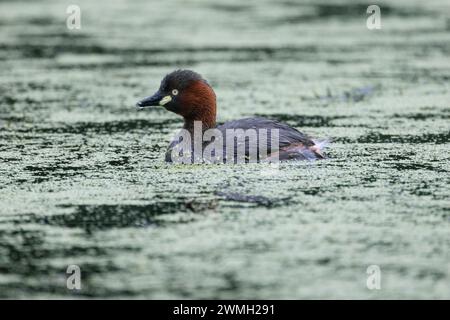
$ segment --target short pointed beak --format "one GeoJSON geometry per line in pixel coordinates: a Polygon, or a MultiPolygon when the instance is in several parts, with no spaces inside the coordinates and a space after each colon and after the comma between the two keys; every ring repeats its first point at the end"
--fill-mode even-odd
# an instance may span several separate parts
{"type": "Polygon", "coordinates": [[[142,100],[138,102],[137,101],[136,107],[141,108],[152,106],[156,106],[160,105],[160,101],[163,99],[163,95],[158,91],[153,95],[142,100]]]}

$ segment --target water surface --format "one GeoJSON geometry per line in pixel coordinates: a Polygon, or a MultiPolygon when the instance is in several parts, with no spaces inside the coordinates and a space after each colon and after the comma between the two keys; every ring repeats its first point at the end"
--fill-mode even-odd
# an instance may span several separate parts
{"type": "Polygon", "coordinates": [[[450,32],[450,8],[447,1],[409,1],[381,2],[382,30],[371,31],[366,28],[366,3],[350,1],[214,1],[76,1],[82,11],[82,30],[68,30],[65,25],[67,1],[0,1],[0,298],[341,298],[450,298],[450,148],[450,32]],[[164,164],[164,153],[170,137],[182,122],[176,116],[160,109],[137,112],[134,103],[154,91],[164,74],[181,67],[199,71],[210,81],[218,96],[220,122],[256,114],[281,120],[315,137],[330,137],[333,141],[327,161],[282,164],[278,169],[260,165],[223,166],[205,165],[182,166],[164,164]],[[66,289],[66,269],[71,263],[81,266],[82,290],[77,292],[66,289]],[[382,272],[382,290],[367,290],[367,266],[378,265],[382,272]]]}

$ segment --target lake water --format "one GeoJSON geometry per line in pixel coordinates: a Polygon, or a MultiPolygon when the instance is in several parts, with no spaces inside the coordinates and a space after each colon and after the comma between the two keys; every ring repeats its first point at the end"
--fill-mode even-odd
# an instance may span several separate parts
{"type": "Polygon", "coordinates": [[[327,298],[450,298],[450,3],[446,1],[381,1],[381,30],[369,30],[366,25],[368,3],[349,1],[121,1],[75,1],[81,9],[81,30],[69,30],[66,26],[66,7],[74,1],[0,1],[0,298],[327,298]],[[156,90],[163,75],[177,68],[190,68],[202,74],[213,86],[218,97],[218,122],[256,115],[281,120],[315,137],[334,139],[328,151],[330,158],[326,161],[286,163],[274,169],[264,164],[242,165],[168,165],[164,163],[165,148],[182,119],[162,109],[136,111],[134,104],[156,90]],[[68,290],[66,286],[68,264],[80,266],[82,290],[68,290]],[[366,269],[373,264],[381,270],[381,290],[368,290],[366,269]]]}

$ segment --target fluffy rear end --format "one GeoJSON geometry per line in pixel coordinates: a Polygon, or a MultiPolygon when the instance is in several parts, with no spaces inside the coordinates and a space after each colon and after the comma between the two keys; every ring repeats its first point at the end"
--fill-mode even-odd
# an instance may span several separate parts
{"type": "MultiPolygon", "coordinates": [[[[329,144],[330,142],[329,138],[324,140],[313,140],[314,144],[313,146],[306,146],[301,143],[295,144],[285,147],[278,152],[278,156],[280,161],[294,160],[312,160],[323,159],[327,157],[325,155],[323,151],[329,144]]],[[[272,153],[271,157],[275,156],[272,153]]]]}

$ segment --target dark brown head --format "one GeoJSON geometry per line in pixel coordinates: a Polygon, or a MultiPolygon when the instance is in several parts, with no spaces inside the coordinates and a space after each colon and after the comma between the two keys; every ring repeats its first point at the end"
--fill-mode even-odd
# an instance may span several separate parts
{"type": "Polygon", "coordinates": [[[159,90],[153,95],[138,102],[136,107],[143,108],[153,106],[162,106],[166,109],[182,116],[185,120],[185,125],[189,126],[194,121],[203,121],[203,128],[210,128],[215,126],[216,114],[216,97],[214,92],[210,85],[198,73],[188,70],[177,70],[163,77],[159,90]]]}

